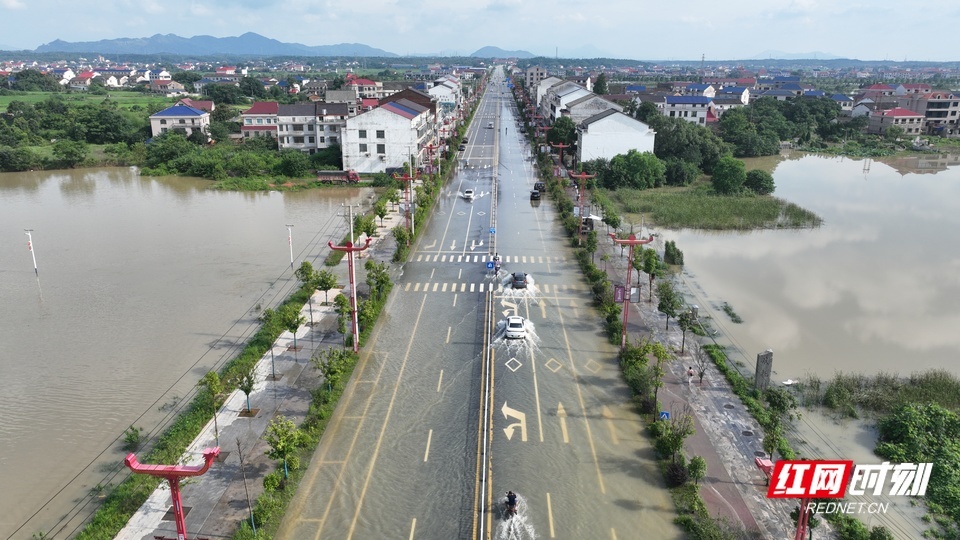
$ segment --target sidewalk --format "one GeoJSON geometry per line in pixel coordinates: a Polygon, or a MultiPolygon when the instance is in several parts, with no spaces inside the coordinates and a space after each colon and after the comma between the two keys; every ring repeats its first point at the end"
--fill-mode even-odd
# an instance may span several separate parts
{"type": "MultiPolygon", "coordinates": [[[[658,397],[663,409],[673,415],[681,413],[688,405],[694,417],[696,432],[685,441],[684,447],[688,457],[699,455],[707,461],[706,477],[701,481],[700,493],[711,516],[718,516],[743,525],[748,530],[758,530],[766,538],[791,538],[796,531],[789,513],[797,502],[792,500],[771,500],[766,498],[766,479],[755,466],[754,458],[767,455],[762,450],[762,430],[735,394],[723,375],[710,365],[701,386],[696,376],[689,386],[686,371],[693,363],[689,347],[698,336],[688,332],[684,354],[680,355],[682,334],[675,319],[670,319],[669,330],[665,330],[666,316],[658,312],[656,294],[649,303],[648,281],[642,278],[641,302],[630,305],[627,334],[631,341],[649,335],[672,351],[677,359],[664,366],[665,376],[658,397]]],[[[608,254],[607,271],[613,283],[622,283],[627,273],[627,249],[621,257],[621,248],[606,237],[606,227],[598,222],[599,249],[598,260],[603,253],[608,254]]],[[[568,187],[567,193],[576,204],[576,191],[568,187]]],[[[636,269],[631,273],[636,280],[636,269]]]]}
{"type": "MultiPolygon", "coordinates": [[[[316,291],[301,311],[307,322],[296,331],[296,350],[293,334],[285,331],[255,366],[257,384],[249,398],[251,413],[247,413],[247,396],[238,390],[228,397],[217,415],[220,454],[216,462],[205,475],[181,480],[181,493],[189,537],[194,539],[231,537],[239,523],[250,519],[249,499],[251,506],[263,490],[263,477],[277,468],[277,462],[264,455],[269,448],[262,437],[271,420],[281,414],[299,424],[305,417],[311,401],[311,391],[320,382],[320,374],[309,362],[315,351],[342,346],[343,337],[337,330],[333,299],[342,292],[349,294],[346,261],[332,269],[342,286],[326,292],[316,291]],[[331,304],[322,305],[326,297],[331,304]]],[[[153,540],[158,537],[176,539],[176,531],[169,486],[164,480],[115,538],[122,540],[153,540]]],[[[364,285],[363,265],[367,259],[390,264],[395,248],[391,230],[404,222],[404,217],[394,205],[389,205],[382,227],[377,217],[377,233],[372,244],[355,262],[357,284],[364,285]]],[[[203,450],[217,445],[212,419],[189,447],[180,462],[185,465],[201,465],[203,450]]],[[[360,246],[366,239],[362,235],[357,241],[360,246]]]]}

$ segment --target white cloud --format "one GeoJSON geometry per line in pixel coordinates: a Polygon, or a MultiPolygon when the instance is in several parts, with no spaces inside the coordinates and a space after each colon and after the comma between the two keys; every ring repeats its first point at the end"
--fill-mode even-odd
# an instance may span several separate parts
{"type": "Polygon", "coordinates": [[[26,8],[26,4],[20,0],[0,0],[0,6],[1,6],[7,9],[22,9],[26,8]]]}

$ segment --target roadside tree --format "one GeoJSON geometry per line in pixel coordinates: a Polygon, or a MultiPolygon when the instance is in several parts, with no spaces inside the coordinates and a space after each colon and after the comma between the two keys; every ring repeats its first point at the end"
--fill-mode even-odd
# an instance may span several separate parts
{"type": "Polygon", "coordinates": [[[304,433],[298,428],[295,423],[279,414],[268,426],[264,438],[270,448],[265,454],[272,459],[282,460],[284,468],[284,478],[289,478],[288,461],[296,452],[298,447],[302,445],[305,439],[304,433]]]}

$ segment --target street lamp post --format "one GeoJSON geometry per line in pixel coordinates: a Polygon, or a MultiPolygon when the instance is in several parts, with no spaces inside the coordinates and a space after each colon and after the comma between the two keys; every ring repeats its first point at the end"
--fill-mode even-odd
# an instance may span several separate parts
{"type": "Polygon", "coordinates": [[[560,142],[561,143],[551,143],[552,147],[559,149],[560,167],[564,169],[563,153],[565,148],[569,148],[571,145],[569,144],[560,142]]]}
{"type": "Polygon", "coordinates": [[[292,270],[294,266],[294,261],[292,243],[292,229],[294,225],[290,224],[285,225],[288,229],[288,241],[290,256],[290,266],[292,270]]]}
{"type": "Polygon", "coordinates": [[[32,238],[32,233],[33,229],[24,229],[25,233],[28,237],[28,250],[30,251],[32,258],[36,276],[38,277],[38,268],[35,253],[33,249],[32,238]]]}
{"type": "Polygon", "coordinates": [[[646,239],[637,239],[635,235],[631,234],[627,239],[621,239],[617,238],[615,233],[608,233],[615,243],[623,245],[629,245],[629,253],[627,263],[627,272],[625,286],[628,289],[624,295],[623,326],[621,336],[621,349],[624,349],[626,345],[626,340],[628,319],[630,299],[629,288],[631,284],[631,274],[634,250],[634,245],[641,245],[651,243],[654,239],[653,235],[646,239]]]}

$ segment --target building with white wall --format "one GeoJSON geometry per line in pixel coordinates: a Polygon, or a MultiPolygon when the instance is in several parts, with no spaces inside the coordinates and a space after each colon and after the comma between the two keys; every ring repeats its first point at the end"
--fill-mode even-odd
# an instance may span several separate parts
{"type": "Polygon", "coordinates": [[[625,154],[630,150],[635,150],[639,152],[653,152],[656,133],[646,124],[618,111],[610,109],[585,120],[577,126],[577,158],[578,162],[588,161],[596,159],[612,159],[615,155],[625,154]]]}
{"type": "Polygon", "coordinates": [[[384,172],[389,168],[400,167],[412,159],[419,166],[426,158],[426,145],[435,144],[435,127],[430,120],[431,111],[427,108],[405,99],[394,102],[387,102],[376,108],[347,119],[342,141],[342,149],[344,168],[364,173],[384,172]]]}

